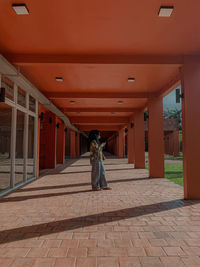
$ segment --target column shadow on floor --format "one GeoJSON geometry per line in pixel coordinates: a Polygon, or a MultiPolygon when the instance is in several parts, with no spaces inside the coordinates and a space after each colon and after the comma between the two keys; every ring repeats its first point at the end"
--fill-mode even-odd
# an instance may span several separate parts
{"type": "MultiPolygon", "coordinates": [[[[74,187],[87,186],[91,186],[91,183],[87,182],[89,183],[79,183],[63,185],[51,186],[37,187],[31,188],[27,188],[19,189],[16,191],[17,193],[20,192],[35,191],[42,190],[56,189],[69,188],[74,187]]],[[[155,178],[144,177],[142,178],[129,178],[125,179],[111,180],[107,180],[109,184],[116,183],[126,182],[137,181],[141,181],[153,179],[155,178]]],[[[79,191],[80,193],[85,191],[79,191]]],[[[5,197],[4,198],[5,200],[5,197]]],[[[3,202],[3,199],[2,200],[3,202]]]]}
{"type": "MultiPolygon", "coordinates": [[[[123,220],[125,219],[134,218],[145,215],[158,213],[163,211],[167,211],[198,204],[200,203],[200,201],[188,201],[181,199],[178,199],[169,201],[156,203],[118,210],[114,211],[110,211],[102,213],[90,215],[82,216],[77,218],[67,219],[51,222],[28,226],[20,227],[8,230],[4,230],[0,232],[0,244],[7,243],[20,240],[28,239],[36,237],[65,231],[69,231],[80,228],[104,224],[105,223],[123,220]]],[[[179,216],[178,212],[173,214],[173,216],[179,216]]]]}

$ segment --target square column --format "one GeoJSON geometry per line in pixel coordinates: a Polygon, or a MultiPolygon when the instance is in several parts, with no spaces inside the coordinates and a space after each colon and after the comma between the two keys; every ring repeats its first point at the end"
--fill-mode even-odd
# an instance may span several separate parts
{"type": "Polygon", "coordinates": [[[134,126],[133,122],[132,124],[130,123],[128,127],[128,163],[130,164],[134,164],[135,154],[134,136],[134,126]]]}
{"type": "Polygon", "coordinates": [[[182,132],[183,136],[182,140],[183,144],[183,165],[184,187],[184,199],[200,199],[200,183],[199,164],[200,142],[200,122],[199,124],[200,108],[199,102],[200,96],[200,61],[198,56],[188,56],[184,58],[184,65],[182,71],[182,93],[184,94],[184,98],[182,100],[182,132]]]}
{"type": "Polygon", "coordinates": [[[57,163],[60,164],[64,164],[65,158],[65,130],[64,132],[65,126],[63,122],[62,121],[59,125],[59,128],[57,128],[57,163]]]}
{"type": "Polygon", "coordinates": [[[158,97],[154,99],[150,99],[148,105],[149,118],[148,123],[148,142],[149,162],[149,174],[150,178],[160,178],[164,177],[164,132],[163,111],[163,101],[162,97],[158,97]]]}
{"type": "Polygon", "coordinates": [[[42,123],[40,125],[40,151],[39,149],[40,157],[40,166],[44,169],[48,169],[55,168],[56,166],[56,117],[52,112],[48,111],[44,113],[44,119],[42,123]]]}
{"type": "Polygon", "coordinates": [[[71,130],[70,133],[71,134],[70,139],[70,156],[71,158],[75,158],[76,156],[76,139],[75,132],[71,130]]]}
{"type": "Polygon", "coordinates": [[[125,157],[124,156],[125,150],[125,131],[126,130],[122,129],[118,131],[118,156],[121,158],[125,157]]]}
{"type": "Polygon", "coordinates": [[[80,155],[80,134],[78,133],[76,133],[76,156],[79,157],[80,155]]]}
{"type": "Polygon", "coordinates": [[[144,113],[143,111],[141,112],[137,112],[134,116],[134,139],[135,153],[135,158],[134,167],[137,168],[145,168],[145,140],[144,121],[144,113]]]}

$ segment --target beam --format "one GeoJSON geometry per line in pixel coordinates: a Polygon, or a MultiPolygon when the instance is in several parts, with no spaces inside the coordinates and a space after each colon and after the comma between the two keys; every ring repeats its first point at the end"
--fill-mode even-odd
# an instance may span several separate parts
{"type": "Polygon", "coordinates": [[[181,73],[179,73],[179,74],[169,81],[160,91],[155,94],[156,97],[164,97],[169,94],[169,93],[175,89],[179,86],[181,85],[181,73]]]}
{"type": "Polygon", "coordinates": [[[57,92],[51,92],[49,93],[45,93],[45,96],[50,99],[73,99],[77,98],[96,99],[106,99],[104,98],[111,99],[115,98],[120,99],[127,99],[134,98],[147,99],[155,96],[155,93],[147,93],[143,92],[133,93],[89,93],[91,92],[85,93],[79,93],[57,92]]]}
{"type": "Polygon", "coordinates": [[[119,131],[120,129],[120,127],[116,125],[79,125],[79,130],[82,131],[90,131],[96,129],[98,129],[100,131],[119,131]]]}
{"type": "Polygon", "coordinates": [[[93,113],[98,112],[96,113],[105,112],[135,112],[139,109],[131,108],[123,108],[125,107],[119,108],[114,107],[112,108],[89,108],[85,107],[81,108],[77,107],[76,108],[72,108],[68,107],[70,108],[64,108],[63,107],[62,112],[66,113],[69,112],[95,112],[93,113]]]}
{"type": "Polygon", "coordinates": [[[170,64],[177,65],[183,64],[183,56],[169,55],[60,55],[52,54],[48,55],[40,54],[4,54],[5,57],[14,64],[21,65],[45,64],[170,64]]]}
{"type": "Polygon", "coordinates": [[[129,118],[125,117],[71,117],[70,120],[71,123],[76,124],[109,124],[115,124],[117,125],[129,123],[129,118]]]}

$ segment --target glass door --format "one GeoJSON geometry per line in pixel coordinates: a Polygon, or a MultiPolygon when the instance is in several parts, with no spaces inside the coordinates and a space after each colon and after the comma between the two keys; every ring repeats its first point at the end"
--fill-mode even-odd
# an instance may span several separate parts
{"type": "Polygon", "coordinates": [[[11,179],[10,180],[11,174],[11,145],[10,147],[11,141],[11,135],[12,115],[12,107],[4,103],[0,103],[0,192],[10,187],[10,183],[11,179]]]}

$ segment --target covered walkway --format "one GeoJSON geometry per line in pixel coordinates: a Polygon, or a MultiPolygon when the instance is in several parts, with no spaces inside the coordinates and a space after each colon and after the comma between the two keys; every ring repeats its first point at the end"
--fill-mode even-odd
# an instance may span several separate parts
{"type": "Polygon", "coordinates": [[[1,214],[0,221],[0,266],[38,266],[42,266],[107,267],[118,266],[122,267],[141,266],[147,267],[168,266],[200,266],[200,201],[183,200],[183,188],[163,178],[154,179],[148,178],[148,172],[144,169],[134,169],[133,164],[128,164],[127,159],[120,159],[116,157],[108,157],[105,163],[109,184],[113,190],[96,192],[91,191],[90,182],[90,168],[88,155],[84,153],[82,157],[68,161],[65,165],[61,165],[45,174],[40,178],[8,195],[1,200],[0,210],[1,214]]]}

